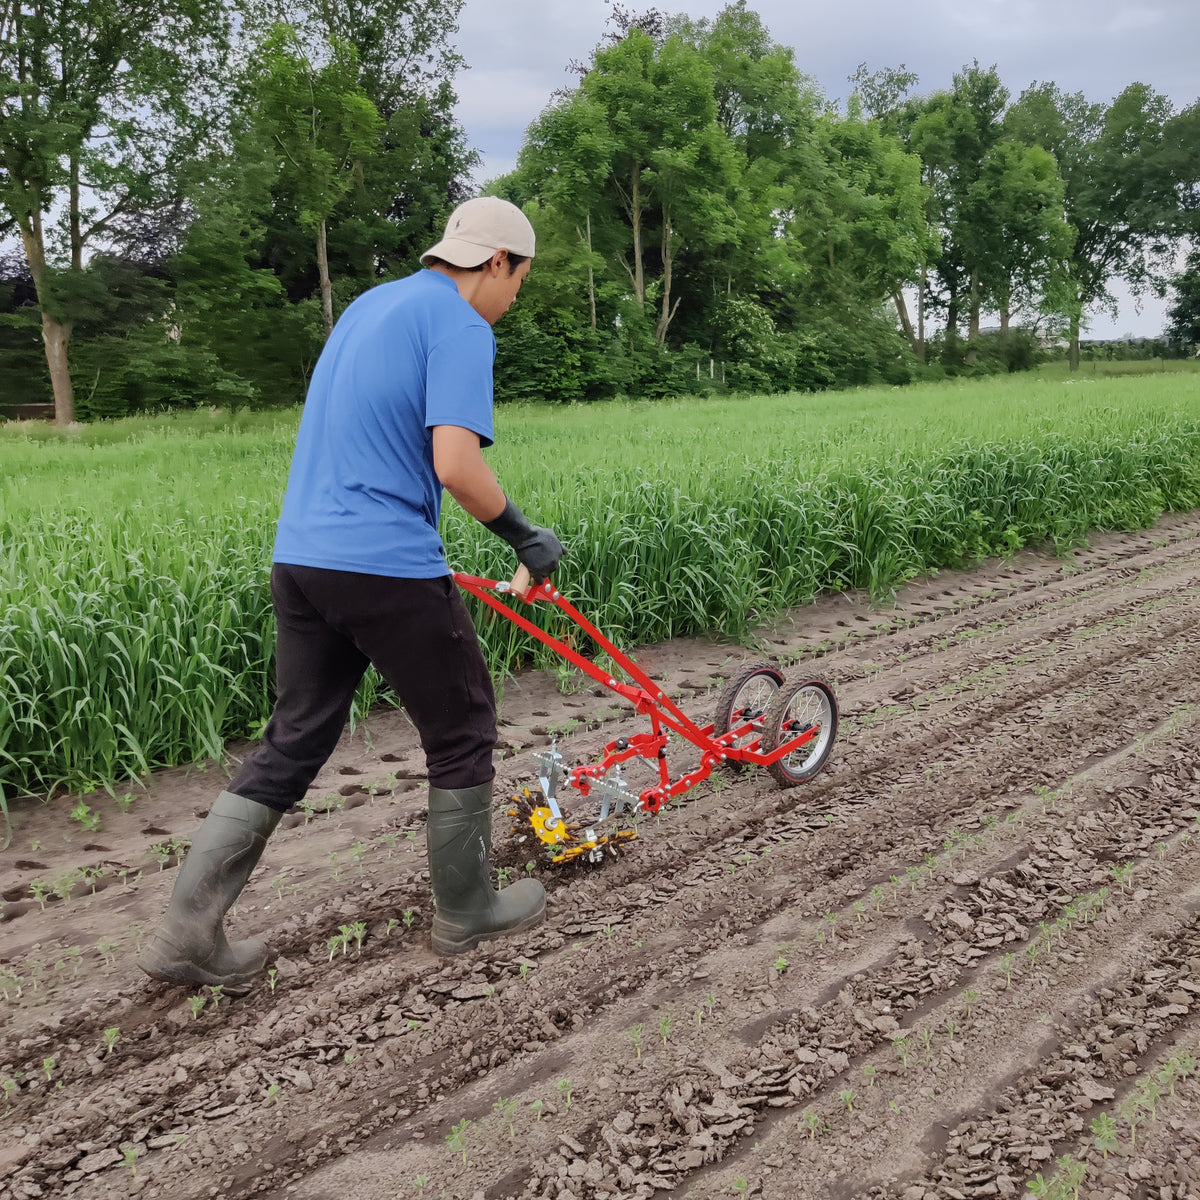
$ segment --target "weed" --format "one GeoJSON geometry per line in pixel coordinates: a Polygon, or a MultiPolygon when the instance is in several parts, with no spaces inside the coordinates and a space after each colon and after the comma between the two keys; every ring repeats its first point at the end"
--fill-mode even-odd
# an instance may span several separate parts
{"type": "Polygon", "coordinates": [[[786,971],[788,967],[788,960],[782,954],[778,956],[773,965],[775,970],[778,975],[783,975],[786,971]]]}
{"type": "Polygon", "coordinates": [[[277,1102],[277,1099],[281,1092],[281,1086],[277,1083],[271,1083],[268,1088],[264,1098],[264,1104],[269,1106],[277,1102]]]}
{"type": "Polygon", "coordinates": [[[413,1184],[418,1197],[423,1197],[425,1188],[428,1183],[428,1175],[422,1174],[414,1178],[413,1184]]]}
{"type": "Polygon", "coordinates": [[[572,1104],[573,1082],[569,1079],[565,1078],[558,1081],[556,1087],[559,1093],[563,1096],[566,1108],[569,1112],[572,1104]]]}
{"type": "Polygon", "coordinates": [[[136,1145],[128,1145],[123,1148],[123,1164],[129,1167],[132,1175],[136,1177],[136,1163],[141,1153],[141,1148],[136,1145]]]}
{"type": "Polygon", "coordinates": [[[115,1027],[106,1028],[103,1033],[106,1056],[111,1054],[116,1044],[120,1038],[120,1032],[119,1027],[115,1027]]]}

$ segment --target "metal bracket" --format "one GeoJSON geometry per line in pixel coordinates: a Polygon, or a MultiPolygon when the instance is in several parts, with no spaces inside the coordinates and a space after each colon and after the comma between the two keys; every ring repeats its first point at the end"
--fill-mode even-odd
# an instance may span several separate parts
{"type": "Polygon", "coordinates": [[[562,814],[556,798],[557,786],[563,774],[564,759],[557,749],[557,741],[554,740],[549,748],[535,752],[532,757],[538,769],[539,783],[547,806],[558,820],[562,821],[562,814]]]}

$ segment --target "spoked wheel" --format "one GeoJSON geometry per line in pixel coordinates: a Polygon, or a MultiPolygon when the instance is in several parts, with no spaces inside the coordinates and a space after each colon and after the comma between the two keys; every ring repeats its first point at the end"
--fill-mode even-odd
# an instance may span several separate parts
{"type": "MultiPolygon", "coordinates": [[[[774,667],[767,664],[758,664],[726,683],[718,697],[714,717],[714,735],[719,737],[748,723],[753,725],[753,729],[731,743],[733,747],[744,747],[762,735],[764,718],[768,708],[784,681],[784,675],[774,667]]],[[[740,771],[746,764],[728,760],[724,765],[733,771],[740,771]]]]}
{"type": "Polygon", "coordinates": [[[781,786],[790,787],[810,780],[825,766],[831,751],[838,724],[838,710],[835,695],[827,681],[819,677],[811,677],[790,687],[777,691],[764,717],[762,751],[768,754],[806,732],[811,732],[811,737],[795,749],[769,766],[768,770],[781,786]]]}

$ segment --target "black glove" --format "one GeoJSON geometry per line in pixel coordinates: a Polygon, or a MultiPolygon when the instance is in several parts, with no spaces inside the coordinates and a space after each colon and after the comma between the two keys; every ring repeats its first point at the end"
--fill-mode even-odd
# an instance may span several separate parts
{"type": "Polygon", "coordinates": [[[486,528],[510,544],[514,549],[520,562],[529,570],[534,582],[541,583],[556,569],[565,549],[551,529],[532,525],[511,499],[506,499],[506,506],[502,513],[491,521],[483,522],[486,528]]]}

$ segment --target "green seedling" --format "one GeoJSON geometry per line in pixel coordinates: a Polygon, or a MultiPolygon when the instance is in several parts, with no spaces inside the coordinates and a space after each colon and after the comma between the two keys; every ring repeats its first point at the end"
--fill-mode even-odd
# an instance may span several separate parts
{"type": "Polygon", "coordinates": [[[1011,978],[1016,961],[1016,954],[1012,951],[1002,956],[999,963],[1000,968],[1005,977],[1006,991],[1011,985],[1011,978]]]}
{"type": "Polygon", "coordinates": [[[35,880],[30,883],[29,888],[31,896],[38,905],[40,911],[44,911],[46,900],[51,892],[51,885],[42,880],[35,880]]]}
{"type": "Polygon", "coordinates": [[[637,1061],[640,1061],[642,1057],[644,1024],[639,1023],[634,1026],[630,1032],[629,1037],[635,1049],[637,1061]]]}
{"type": "Polygon", "coordinates": [[[1120,866],[1115,866],[1111,868],[1111,873],[1115,881],[1120,887],[1122,892],[1127,891],[1132,877],[1133,867],[1132,861],[1120,866]]]}
{"type": "Polygon", "coordinates": [[[114,795],[113,798],[115,804],[122,813],[127,813],[133,805],[135,798],[132,793],[125,793],[121,795],[114,795]]]}
{"type": "Polygon", "coordinates": [[[668,1036],[672,1022],[672,1018],[670,1014],[665,1014],[660,1021],[659,1028],[659,1032],[665,1049],[668,1044],[668,1036]]]}
{"type": "Polygon", "coordinates": [[[4,1077],[0,1082],[0,1088],[3,1092],[6,1110],[11,1107],[11,1101],[13,1096],[19,1089],[19,1085],[16,1080],[9,1077],[4,1077]]]}
{"type": "Polygon", "coordinates": [[[389,938],[391,933],[399,923],[399,919],[394,917],[388,919],[385,925],[385,931],[384,936],[389,938]]]}
{"type": "Polygon", "coordinates": [[[115,951],[117,947],[116,942],[109,939],[101,939],[96,946],[96,950],[100,954],[107,965],[111,967],[115,964],[115,951]]]}
{"type": "Polygon", "coordinates": [[[269,1106],[277,1102],[277,1099],[281,1092],[281,1086],[277,1083],[271,1083],[268,1088],[264,1098],[265,1105],[269,1106]]]}
{"type": "Polygon", "coordinates": [[[1115,1119],[1110,1114],[1102,1113],[1090,1121],[1091,1129],[1095,1147],[1101,1151],[1106,1159],[1110,1150],[1116,1150],[1119,1144],[1116,1134],[1117,1125],[1115,1119]]]}
{"type": "Polygon", "coordinates": [[[559,1093],[563,1096],[566,1108],[569,1112],[572,1102],[573,1084],[571,1080],[565,1078],[558,1081],[556,1087],[559,1093]]]}
{"type": "Polygon", "coordinates": [[[928,1027],[924,1027],[921,1031],[921,1039],[925,1054],[925,1060],[927,1064],[932,1062],[932,1058],[931,1049],[933,1036],[932,1029],[928,1027]]]}
{"type": "Polygon", "coordinates": [[[467,1158],[466,1131],[472,1123],[469,1119],[465,1118],[452,1127],[452,1132],[448,1134],[446,1139],[454,1151],[461,1154],[461,1159],[465,1166],[467,1158]]]}
{"type": "Polygon", "coordinates": [[[953,1018],[948,1018],[946,1023],[949,1040],[953,1042],[958,1028],[957,1023],[953,1018]]]}
{"type": "Polygon", "coordinates": [[[854,1100],[856,1099],[856,1092],[851,1088],[840,1089],[839,1096],[847,1108],[848,1112],[852,1113],[854,1100]]]}
{"type": "Polygon", "coordinates": [[[874,1086],[877,1078],[877,1070],[875,1066],[871,1064],[867,1064],[862,1067],[862,1072],[867,1081],[867,1084],[869,1088],[874,1086]]]}
{"type": "Polygon", "coordinates": [[[329,951],[329,956],[328,961],[332,961],[339,948],[345,954],[347,942],[347,936],[344,932],[328,936],[327,947],[329,951]]]}
{"type": "Polygon", "coordinates": [[[789,964],[787,959],[781,953],[774,962],[774,969],[778,975],[783,975],[786,971],[789,964]]]}
{"type": "Polygon", "coordinates": [[[269,990],[273,994],[277,984],[277,977],[278,975],[277,968],[271,967],[268,971],[267,979],[269,990]]]}
{"type": "Polygon", "coordinates": [[[141,1148],[136,1145],[128,1145],[123,1148],[123,1164],[129,1167],[132,1175],[137,1176],[136,1163],[141,1153],[141,1148]]]}
{"type": "Polygon", "coordinates": [[[415,1193],[420,1197],[424,1197],[424,1190],[428,1182],[428,1175],[422,1174],[413,1179],[415,1193]]]}
{"type": "Polygon", "coordinates": [[[519,968],[519,976],[522,981],[527,981],[532,971],[532,966],[528,963],[522,963],[519,968]]]}
{"type": "Polygon", "coordinates": [[[530,1102],[530,1108],[534,1115],[536,1121],[541,1122],[544,1107],[544,1103],[540,1098],[530,1102]]]}
{"type": "Polygon", "coordinates": [[[198,1018],[207,1001],[207,997],[200,995],[189,996],[189,1004],[191,1008],[194,1020],[198,1018]]]}
{"type": "Polygon", "coordinates": [[[743,1176],[737,1176],[734,1180],[732,1186],[735,1195],[743,1196],[747,1194],[749,1185],[748,1180],[743,1176]]]}
{"type": "Polygon", "coordinates": [[[509,1129],[510,1140],[515,1139],[515,1115],[519,1107],[519,1102],[516,1098],[506,1099],[502,1097],[496,1100],[493,1107],[507,1125],[509,1129]]]}
{"type": "Polygon", "coordinates": [[[111,1027],[103,1030],[106,1056],[110,1055],[120,1038],[120,1032],[119,1027],[111,1027]]]}
{"type": "Polygon", "coordinates": [[[967,989],[963,994],[966,1016],[969,1021],[972,1017],[973,1009],[979,998],[979,993],[974,989],[967,989]]]}
{"type": "Polygon", "coordinates": [[[364,922],[358,921],[346,926],[342,926],[342,931],[355,940],[356,946],[356,953],[361,953],[362,944],[366,934],[367,928],[364,922]]]}
{"type": "Polygon", "coordinates": [[[1132,1148],[1136,1148],[1136,1129],[1143,1119],[1143,1110],[1138,1096],[1134,1095],[1129,1097],[1119,1105],[1118,1111],[1121,1117],[1125,1119],[1130,1129],[1130,1140],[1132,1148]]]}
{"type": "Polygon", "coordinates": [[[80,800],[70,814],[71,819],[75,821],[86,831],[94,831],[100,827],[101,817],[91,809],[84,801],[80,800]]]}
{"type": "Polygon", "coordinates": [[[211,996],[213,1008],[217,1009],[223,996],[223,985],[211,985],[207,988],[211,996]]]}
{"type": "Polygon", "coordinates": [[[415,921],[415,911],[411,908],[407,908],[402,915],[402,919],[406,929],[411,929],[411,928],[415,921]]]}
{"type": "Polygon", "coordinates": [[[802,1116],[808,1131],[810,1140],[815,1140],[818,1132],[821,1131],[821,1121],[819,1115],[810,1108],[805,1110],[802,1116]]]}
{"type": "Polygon", "coordinates": [[[910,1053],[910,1043],[907,1036],[901,1035],[892,1039],[893,1048],[900,1059],[904,1069],[907,1069],[909,1053],[910,1053]]]}

